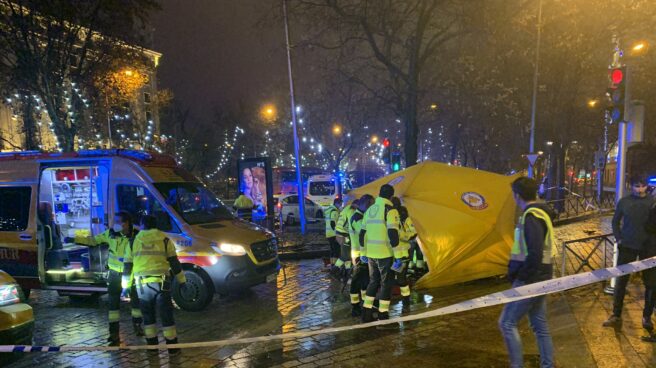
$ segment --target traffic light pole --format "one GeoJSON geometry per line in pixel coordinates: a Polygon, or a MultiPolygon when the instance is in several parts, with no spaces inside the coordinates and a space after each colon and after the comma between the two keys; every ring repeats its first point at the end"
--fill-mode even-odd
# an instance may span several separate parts
{"type": "Polygon", "coordinates": [[[624,121],[619,122],[618,145],[617,167],[616,174],[616,186],[615,190],[616,194],[616,204],[625,195],[626,179],[626,166],[627,144],[627,126],[628,122],[626,121],[630,116],[630,109],[631,109],[629,101],[631,101],[630,96],[630,92],[631,72],[628,64],[625,68],[626,75],[624,98],[624,121]]]}

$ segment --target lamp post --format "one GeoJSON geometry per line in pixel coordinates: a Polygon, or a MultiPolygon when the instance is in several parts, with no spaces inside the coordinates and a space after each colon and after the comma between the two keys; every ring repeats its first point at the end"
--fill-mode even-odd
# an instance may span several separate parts
{"type": "MultiPolygon", "coordinates": [[[[541,35],[542,4],[542,0],[539,0],[538,9],[537,36],[535,58],[535,62],[533,82],[532,108],[531,113],[530,143],[529,150],[532,155],[535,151],[535,147],[534,143],[535,139],[535,125],[537,101],[538,80],[539,72],[539,59],[541,35]]],[[[528,175],[530,178],[534,178],[533,165],[529,160],[528,175]]]]}
{"type": "Polygon", "coordinates": [[[284,25],[286,45],[289,83],[290,89],[291,110],[293,130],[294,149],[296,169],[297,191],[299,198],[299,214],[301,229],[301,234],[305,234],[306,225],[304,197],[301,173],[300,149],[297,130],[297,121],[294,88],[292,68],[290,38],[288,21],[287,2],[286,0],[282,0],[284,21],[284,25]]]}

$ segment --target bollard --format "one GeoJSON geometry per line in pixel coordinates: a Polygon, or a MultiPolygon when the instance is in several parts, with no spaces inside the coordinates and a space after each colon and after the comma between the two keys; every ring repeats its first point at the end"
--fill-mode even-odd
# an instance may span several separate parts
{"type": "MultiPolygon", "coordinates": [[[[613,295],[617,279],[615,277],[610,279],[610,281],[609,285],[604,288],[604,293],[611,295],[613,295]]],[[[617,267],[618,259],[618,243],[614,241],[613,246],[613,267],[617,267]]]]}

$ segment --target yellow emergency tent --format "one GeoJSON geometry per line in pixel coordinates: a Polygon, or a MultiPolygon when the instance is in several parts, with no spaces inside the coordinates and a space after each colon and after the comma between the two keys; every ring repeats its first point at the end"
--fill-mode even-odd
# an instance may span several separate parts
{"type": "Polygon", "coordinates": [[[429,267],[430,272],[419,280],[417,288],[429,288],[453,284],[488,277],[505,273],[513,240],[515,209],[510,184],[517,176],[506,176],[484,171],[432,162],[425,162],[367,184],[348,193],[348,199],[358,198],[364,194],[378,195],[380,186],[387,183],[394,186],[396,196],[400,197],[407,208],[418,232],[419,243],[429,267]]]}

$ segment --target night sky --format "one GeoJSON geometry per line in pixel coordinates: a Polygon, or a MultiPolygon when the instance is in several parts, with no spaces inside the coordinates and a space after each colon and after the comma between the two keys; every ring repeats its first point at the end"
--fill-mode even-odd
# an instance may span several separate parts
{"type": "Polygon", "coordinates": [[[163,55],[158,73],[160,89],[172,88],[175,98],[185,107],[189,107],[194,117],[206,121],[212,118],[214,108],[237,104],[238,100],[256,106],[267,99],[272,85],[286,80],[286,63],[284,45],[284,35],[282,26],[256,26],[266,12],[271,10],[273,2],[266,0],[163,0],[163,9],[153,16],[154,36],[154,49],[163,55]]]}

